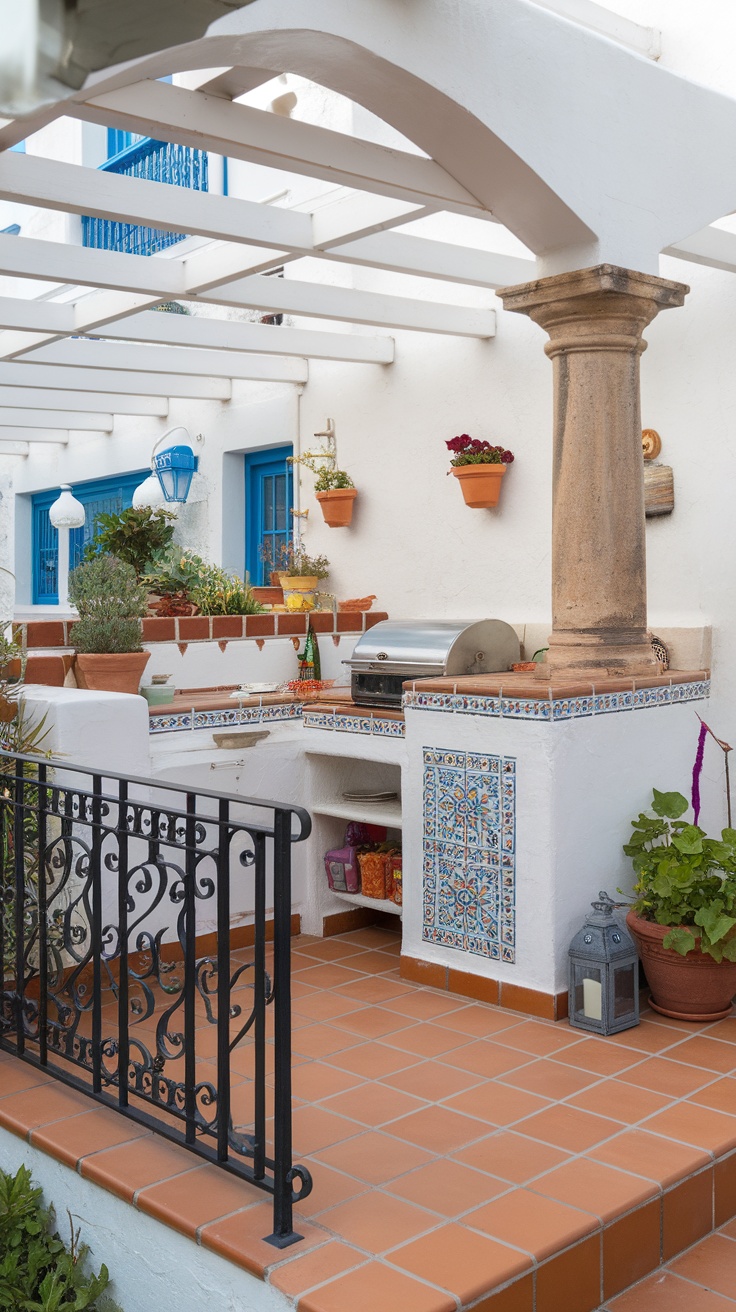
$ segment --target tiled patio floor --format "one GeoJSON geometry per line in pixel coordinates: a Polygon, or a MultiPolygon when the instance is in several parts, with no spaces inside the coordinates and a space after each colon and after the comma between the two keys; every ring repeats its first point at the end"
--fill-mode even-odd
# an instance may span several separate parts
{"type": "Polygon", "coordinates": [[[736,1223],[731,1223],[714,1234],[703,1240],[659,1271],[609,1303],[600,1312],[733,1312],[736,1307],[736,1223]]]}
{"type": "MultiPolygon", "coordinates": [[[[90,1103],[9,1057],[0,1057],[0,1122],[156,1217],[267,1280],[309,1312],[448,1312],[471,1306],[478,1312],[641,1312],[640,1291],[617,1295],[736,1214],[736,1017],[708,1026],[687,1025],[645,1012],[641,1026],[608,1040],[404,981],[399,977],[399,937],[384,930],[368,929],[328,939],[293,940],[294,1156],[314,1175],[314,1193],[296,1209],[303,1243],[280,1253],[262,1242],[270,1227],[270,1204],[263,1194],[90,1103]]],[[[249,1118],[251,1050],[236,1053],[235,1117],[249,1118]]],[[[214,1035],[203,1016],[197,1044],[204,1076],[214,1056],[214,1035]]],[[[664,1281],[677,1291],[686,1277],[676,1261],[664,1281]]],[[[729,1232],[709,1244],[732,1244],[729,1232]]]]}

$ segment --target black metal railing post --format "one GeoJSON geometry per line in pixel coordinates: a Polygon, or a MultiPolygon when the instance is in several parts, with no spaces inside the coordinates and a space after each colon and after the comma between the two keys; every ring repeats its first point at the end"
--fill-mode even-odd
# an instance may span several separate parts
{"type": "Polygon", "coordinates": [[[38,1022],[39,1044],[39,1061],[42,1066],[46,1065],[48,1056],[47,1047],[49,946],[48,941],[47,870],[47,809],[48,801],[46,785],[47,777],[46,767],[42,763],[38,770],[37,803],[37,855],[36,859],[37,881],[39,977],[39,1015],[38,1022]]]}
{"type": "Polygon", "coordinates": [[[90,857],[92,914],[91,919],[91,939],[93,982],[92,1011],[92,1068],[94,1093],[100,1093],[102,1086],[102,1021],[101,1017],[102,995],[102,891],[101,876],[102,828],[102,777],[94,774],[92,783],[93,793],[91,805],[92,821],[92,836],[90,857]]]}
{"type": "Polygon", "coordinates": [[[15,1004],[16,1048],[19,1056],[24,1055],[25,1043],[25,900],[26,893],[25,880],[25,856],[24,833],[25,826],[24,791],[25,780],[23,766],[16,761],[14,796],[13,848],[14,858],[14,916],[15,938],[15,1004]]]}
{"type": "Polygon", "coordinates": [[[274,1029],[275,1061],[274,1170],[274,1231],[266,1240],[278,1248],[289,1246],[301,1238],[293,1228],[291,1080],[291,1010],[290,967],[291,901],[291,815],[277,808],[274,818],[274,956],[273,983],[275,1014],[274,1029]]]}
{"type": "Polygon", "coordinates": [[[127,1108],[129,1103],[128,1072],[130,1052],[129,1043],[129,1000],[128,889],[129,849],[128,840],[128,782],[121,779],[118,783],[118,872],[117,895],[118,931],[118,995],[117,1000],[118,1022],[118,1104],[121,1109],[127,1108]]]}
{"type": "Polygon", "coordinates": [[[229,823],[229,802],[223,798],[219,803],[218,814],[219,821],[217,857],[217,1073],[218,1107],[217,1156],[220,1162],[226,1162],[229,1154],[230,1120],[230,1013],[231,1006],[230,977],[230,881],[229,858],[231,835],[229,823]]]}

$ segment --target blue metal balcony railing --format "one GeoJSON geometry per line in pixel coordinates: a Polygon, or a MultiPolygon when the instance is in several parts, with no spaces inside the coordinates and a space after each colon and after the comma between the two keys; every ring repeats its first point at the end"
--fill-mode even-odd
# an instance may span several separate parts
{"type": "MultiPolygon", "coordinates": [[[[208,191],[208,157],[206,152],[175,144],[144,138],[107,160],[101,169],[132,177],[204,191],[208,191]]],[[[141,255],[152,255],[184,239],[186,234],[167,232],[148,227],[84,215],[82,219],[82,242],[83,246],[141,255]]]]}

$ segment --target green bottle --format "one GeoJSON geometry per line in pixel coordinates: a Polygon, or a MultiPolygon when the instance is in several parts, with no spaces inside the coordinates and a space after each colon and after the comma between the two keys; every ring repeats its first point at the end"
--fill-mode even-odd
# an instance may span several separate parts
{"type": "Polygon", "coordinates": [[[299,662],[299,680],[321,680],[321,662],[316,634],[310,622],[308,626],[304,650],[296,655],[299,662]]]}

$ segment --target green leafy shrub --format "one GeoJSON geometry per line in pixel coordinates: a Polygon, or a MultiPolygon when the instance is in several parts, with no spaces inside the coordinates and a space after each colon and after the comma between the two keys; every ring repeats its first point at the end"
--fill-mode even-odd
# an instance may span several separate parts
{"type": "Polygon", "coordinates": [[[354,484],[351,478],[345,471],[338,469],[321,468],[318,473],[315,482],[315,492],[320,492],[339,489],[353,488],[354,484]]]}
{"type": "Polygon", "coordinates": [[[240,615],[262,613],[263,608],[255,597],[248,582],[216,566],[207,565],[200,571],[196,585],[188,589],[189,597],[204,615],[240,615]]]}
{"type": "Polygon", "coordinates": [[[120,512],[97,514],[95,521],[95,535],[88,551],[88,558],[100,554],[112,555],[133,567],[139,579],[155,555],[170,546],[173,538],[176,515],[163,508],[144,507],[137,509],[132,507],[120,512]]]}
{"type": "Polygon", "coordinates": [[[161,550],[156,552],[149,561],[141,580],[148,589],[161,595],[183,592],[188,593],[199,584],[203,572],[210,568],[202,558],[188,550],[183,550],[172,544],[161,550]]]}
{"type": "Polygon", "coordinates": [[[139,619],[147,612],[146,588],[138,582],[133,566],[111,555],[99,555],[81,563],[69,576],[69,597],[81,617],[73,626],[73,642],[77,651],[82,653],[109,654],[139,652],[142,648],[139,619]]]}
{"type": "Polygon", "coordinates": [[[663,940],[665,948],[671,948],[684,956],[696,949],[718,961],[725,960],[736,962],[736,829],[724,828],[720,840],[709,838],[701,828],[682,819],[688,808],[688,801],[678,792],[663,793],[653,789],[653,816],[643,812],[632,822],[633,834],[623,850],[631,858],[636,875],[634,912],[643,918],[673,929],[663,940]]]}
{"type": "Polygon", "coordinates": [[[89,1249],[79,1242],[79,1231],[75,1232],[70,1216],[71,1236],[68,1248],[54,1230],[54,1212],[41,1206],[41,1190],[33,1186],[30,1172],[22,1165],[14,1177],[0,1171],[0,1308],[8,1312],[96,1312],[98,1301],[109,1283],[108,1269],[103,1265],[98,1275],[84,1273],[89,1249]]]}

